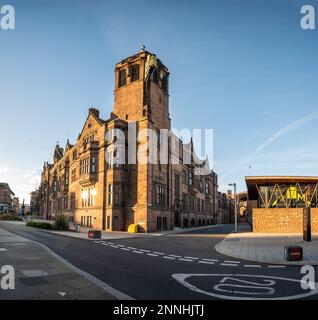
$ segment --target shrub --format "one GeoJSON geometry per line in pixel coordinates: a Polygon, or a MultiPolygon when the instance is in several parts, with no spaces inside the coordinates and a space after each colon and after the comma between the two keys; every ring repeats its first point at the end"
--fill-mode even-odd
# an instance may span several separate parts
{"type": "Polygon", "coordinates": [[[3,213],[5,214],[0,214],[0,220],[7,221],[22,221],[23,219],[19,216],[15,214],[11,213],[3,213]]]}
{"type": "Polygon", "coordinates": [[[69,222],[67,218],[63,215],[57,215],[55,221],[54,226],[56,230],[65,231],[69,230],[69,222]]]}
{"type": "Polygon", "coordinates": [[[53,229],[53,225],[51,223],[47,222],[41,222],[33,221],[29,221],[26,225],[26,226],[38,228],[43,229],[53,229]]]}

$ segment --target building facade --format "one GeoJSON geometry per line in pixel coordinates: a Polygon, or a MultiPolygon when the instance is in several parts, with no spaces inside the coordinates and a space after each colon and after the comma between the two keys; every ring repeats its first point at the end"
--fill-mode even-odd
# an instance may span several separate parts
{"type": "Polygon", "coordinates": [[[40,195],[39,190],[36,190],[30,193],[30,214],[33,215],[39,215],[40,213],[40,195]]]}
{"type": "Polygon", "coordinates": [[[19,197],[14,197],[12,200],[12,209],[15,214],[19,214],[19,197]]]}
{"type": "Polygon", "coordinates": [[[14,195],[14,194],[7,183],[0,183],[0,213],[7,213],[12,211],[12,199],[14,195]]]}
{"type": "Polygon", "coordinates": [[[168,135],[167,143],[163,142],[163,132],[170,132],[171,122],[169,111],[169,71],[156,56],[142,49],[140,53],[129,57],[116,64],[115,73],[114,108],[108,120],[101,119],[98,109],[90,108],[84,126],[75,144],[68,142],[64,148],[56,144],[52,163],[46,162],[43,167],[39,192],[40,203],[39,210],[48,219],[53,219],[59,214],[64,214],[72,221],[86,227],[112,231],[127,231],[130,224],[137,224],[140,232],[171,230],[175,227],[191,227],[215,224],[218,210],[217,174],[210,169],[203,175],[197,175],[198,170],[209,167],[207,159],[198,163],[194,150],[192,141],[186,145],[178,138],[172,134],[168,135]],[[151,150],[143,149],[144,143],[140,137],[143,130],[149,129],[156,133],[156,142],[151,145],[151,150]],[[159,159],[156,163],[139,161],[130,158],[133,149],[138,149],[138,155],[143,154],[148,157],[150,152],[159,159]],[[160,152],[165,147],[168,151],[166,161],[161,161],[160,152]],[[118,147],[118,141],[122,134],[125,143],[118,147]],[[123,155],[124,162],[117,161],[123,155]],[[185,164],[184,157],[191,160],[185,164]]]}
{"type": "Polygon", "coordinates": [[[251,213],[251,217],[253,232],[264,233],[302,233],[304,229],[305,213],[306,208],[310,208],[311,214],[311,228],[312,232],[318,232],[318,177],[304,177],[282,176],[259,176],[255,177],[246,177],[246,181],[248,192],[248,201],[247,210],[251,213]]]}

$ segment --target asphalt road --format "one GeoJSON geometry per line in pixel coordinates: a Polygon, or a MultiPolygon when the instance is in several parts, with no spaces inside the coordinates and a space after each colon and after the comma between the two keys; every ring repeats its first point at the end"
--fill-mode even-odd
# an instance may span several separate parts
{"type": "Polygon", "coordinates": [[[318,286],[313,290],[301,288],[300,280],[304,276],[300,271],[300,267],[294,266],[274,266],[235,259],[219,254],[214,250],[214,246],[232,231],[233,226],[229,225],[198,231],[174,235],[158,236],[105,241],[90,241],[63,236],[28,227],[0,222],[0,228],[43,244],[77,267],[87,272],[116,289],[135,299],[156,299],[160,300],[177,299],[189,299],[193,300],[214,299],[318,299],[318,286]]]}

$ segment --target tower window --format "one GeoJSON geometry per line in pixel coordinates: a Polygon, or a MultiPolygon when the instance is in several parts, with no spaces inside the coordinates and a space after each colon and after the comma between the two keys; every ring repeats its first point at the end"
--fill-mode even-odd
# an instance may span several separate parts
{"type": "Polygon", "coordinates": [[[139,64],[134,64],[133,66],[132,64],[131,71],[131,82],[133,82],[139,80],[140,67],[139,64]]]}
{"type": "Polygon", "coordinates": [[[158,84],[158,71],[156,67],[153,71],[152,76],[152,81],[157,84],[158,84]]]}
{"type": "Polygon", "coordinates": [[[118,86],[119,87],[125,86],[126,84],[126,71],[124,68],[123,70],[119,70],[118,86]]]}

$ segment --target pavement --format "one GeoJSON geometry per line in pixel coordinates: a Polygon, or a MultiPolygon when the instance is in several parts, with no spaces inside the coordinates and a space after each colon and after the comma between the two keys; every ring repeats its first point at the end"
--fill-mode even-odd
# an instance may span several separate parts
{"type": "MultiPolygon", "coordinates": [[[[132,233],[116,231],[111,232],[105,231],[101,231],[102,236],[101,239],[104,240],[117,240],[122,239],[139,238],[143,238],[161,236],[195,231],[216,228],[224,225],[214,225],[212,226],[206,226],[194,228],[185,228],[187,229],[178,228],[174,230],[168,231],[159,232],[145,233],[132,233]]],[[[70,226],[70,230],[66,231],[46,230],[44,231],[48,232],[53,233],[60,235],[82,239],[88,239],[88,231],[93,229],[92,228],[82,227],[80,228],[80,232],[75,232],[75,226],[71,224],[70,226]]],[[[16,224],[26,224],[23,222],[19,222],[16,224]]]]}
{"type": "MultiPolygon", "coordinates": [[[[229,257],[252,261],[262,263],[292,265],[318,265],[318,234],[312,235],[312,242],[303,241],[302,234],[280,234],[274,233],[270,234],[239,231],[238,233],[232,233],[226,236],[226,238],[215,246],[216,251],[229,257]],[[288,245],[297,245],[302,247],[304,256],[302,261],[286,261],[284,257],[284,247],[288,245]]],[[[245,225],[242,230],[248,229],[245,225]]]]}
{"type": "Polygon", "coordinates": [[[41,243],[72,265],[102,282],[106,286],[114,291],[118,299],[157,300],[216,300],[220,299],[241,300],[282,300],[305,299],[318,299],[318,272],[315,273],[315,288],[302,288],[301,283],[303,276],[300,266],[296,266],[256,263],[245,260],[231,258],[216,251],[215,246],[226,238],[233,230],[234,225],[227,225],[182,233],[148,237],[139,237],[120,239],[89,241],[72,237],[68,237],[18,224],[0,222],[0,228],[19,236],[41,243]]]}
{"type": "Polygon", "coordinates": [[[13,266],[15,275],[15,288],[11,290],[4,290],[0,288],[0,300],[92,300],[112,300],[116,298],[105,291],[102,287],[97,285],[91,280],[75,271],[69,264],[64,262],[48,249],[41,245],[20,236],[18,236],[4,230],[0,229],[0,267],[9,265],[13,266]]]}

